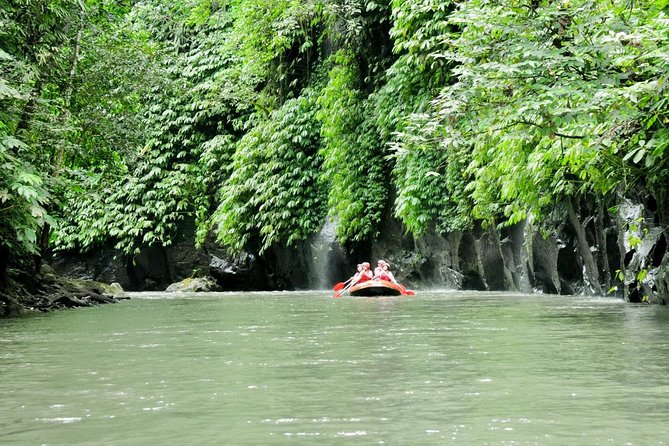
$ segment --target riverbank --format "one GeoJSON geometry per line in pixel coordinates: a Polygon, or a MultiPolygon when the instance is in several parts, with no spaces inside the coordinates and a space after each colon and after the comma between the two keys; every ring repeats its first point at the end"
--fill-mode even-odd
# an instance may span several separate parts
{"type": "Polygon", "coordinates": [[[0,317],[11,317],[33,312],[46,312],[59,309],[96,306],[103,304],[114,303],[129,298],[119,284],[109,284],[88,280],[64,278],[55,274],[48,266],[44,266],[38,274],[28,276],[24,273],[17,271],[18,279],[10,278],[4,288],[0,290],[0,317]]]}

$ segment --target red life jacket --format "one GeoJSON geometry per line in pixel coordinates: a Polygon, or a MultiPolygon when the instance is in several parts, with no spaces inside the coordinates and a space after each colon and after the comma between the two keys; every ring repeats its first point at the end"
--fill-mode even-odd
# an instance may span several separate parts
{"type": "Polygon", "coordinates": [[[381,274],[380,274],[378,278],[381,280],[387,281],[391,282],[393,280],[387,274],[383,273],[381,274]]]}
{"type": "Polygon", "coordinates": [[[369,275],[363,273],[356,283],[362,283],[368,281],[372,279],[369,275]]]}

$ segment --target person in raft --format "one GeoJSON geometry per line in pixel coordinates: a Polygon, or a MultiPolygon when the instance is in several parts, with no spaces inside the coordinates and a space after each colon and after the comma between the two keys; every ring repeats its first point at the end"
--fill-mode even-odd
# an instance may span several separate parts
{"type": "Polygon", "coordinates": [[[349,279],[345,282],[350,282],[349,287],[357,283],[362,274],[363,270],[363,265],[359,263],[356,267],[356,273],[349,279]]]}
{"type": "Polygon", "coordinates": [[[358,279],[356,283],[362,283],[373,279],[373,274],[371,271],[371,266],[369,262],[364,262],[360,265],[362,266],[362,270],[358,279]]]}
{"type": "Polygon", "coordinates": [[[383,260],[379,260],[377,268],[375,268],[374,273],[374,279],[378,279],[382,280],[389,281],[395,284],[399,284],[394,277],[394,276],[390,270],[390,264],[383,260]]]}
{"type": "Polygon", "coordinates": [[[357,271],[355,275],[350,279],[350,286],[370,280],[374,277],[370,269],[371,265],[367,262],[362,263],[357,265],[357,271]]]}

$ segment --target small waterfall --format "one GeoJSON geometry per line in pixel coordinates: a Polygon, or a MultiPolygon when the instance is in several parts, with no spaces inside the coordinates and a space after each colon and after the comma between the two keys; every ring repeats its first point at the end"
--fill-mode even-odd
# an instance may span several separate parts
{"type": "Polygon", "coordinates": [[[332,275],[337,272],[334,268],[340,261],[343,257],[343,253],[341,247],[336,241],[336,223],[327,217],[321,229],[312,239],[310,244],[311,252],[311,269],[312,275],[310,281],[310,287],[317,289],[329,289],[336,280],[332,275]]]}

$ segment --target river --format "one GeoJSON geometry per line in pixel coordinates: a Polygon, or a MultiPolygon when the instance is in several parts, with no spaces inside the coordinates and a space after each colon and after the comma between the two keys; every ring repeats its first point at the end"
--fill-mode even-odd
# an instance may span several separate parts
{"type": "Polygon", "coordinates": [[[422,292],[413,297],[334,299],[329,292],[191,294],[136,293],[131,300],[114,304],[0,321],[0,443],[4,445],[281,445],[285,444],[352,445],[660,445],[669,444],[669,308],[627,304],[615,299],[469,292],[422,292]]]}

